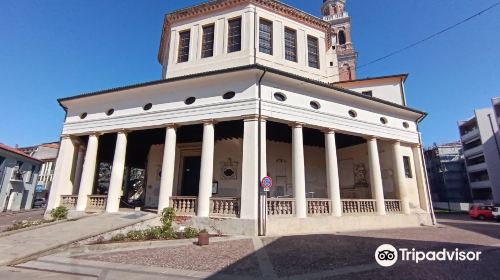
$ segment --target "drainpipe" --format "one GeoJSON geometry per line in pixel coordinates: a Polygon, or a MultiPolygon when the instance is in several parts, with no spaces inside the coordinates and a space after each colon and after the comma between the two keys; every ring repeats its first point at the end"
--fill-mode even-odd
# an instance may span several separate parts
{"type": "Polygon", "coordinates": [[[257,186],[258,186],[257,190],[259,195],[258,198],[258,236],[265,236],[266,232],[267,204],[267,195],[260,186],[260,181],[262,178],[263,174],[261,174],[261,158],[262,143],[261,139],[262,115],[262,101],[261,84],[264,77],[268,69],[263,68],[263,72],[259,79],[258,84],[258,107],[259,111],[258,116],[259,114],[258,121],[258,179],[257,186]]]}

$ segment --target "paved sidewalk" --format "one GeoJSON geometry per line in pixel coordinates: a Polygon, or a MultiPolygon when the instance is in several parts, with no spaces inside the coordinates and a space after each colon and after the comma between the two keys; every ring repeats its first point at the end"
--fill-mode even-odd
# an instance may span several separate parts
{"type": "Polygon", "coordinates": [[[119,214],[105,214],[87,217],[74,221],[69,221],[31,230],[20,232],[12,235],[0,237],[0,266],[13,264],[19,261],[41,253],[49,251],[71,243],[103,233],[117,229],[156,217],[154,214],[142,213],[123,213],[119,214]]]}

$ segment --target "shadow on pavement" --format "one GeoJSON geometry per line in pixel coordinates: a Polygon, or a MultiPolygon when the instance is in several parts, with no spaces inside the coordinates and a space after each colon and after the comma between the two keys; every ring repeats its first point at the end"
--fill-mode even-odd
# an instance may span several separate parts
{"type": "MultiPolygon", "coordinates": [[[[271,237],[262,239],[265,246],[261,249],[267,254],[277,277],[301,279],[436,279],[497,279],[500,272],[500,267],[497,262],[500,257],[500,248],[443,242],[434,242],[363,237],[358,237],[342,235],[301,235],[303,236],[271,237]],[[452,250],[459,249],[484,252],[479,262],[462,262],[458,261],[436,262],[425,261],[420,263],[398,261],[396,265],[390,268],[383,268],[377,265],[374,258],[375,251],[381,244],[390,244],[398,248],[405,248],[426,251],[452,250]]],[[[209,278],[214,279],[225,278],[237,271],[248,272],[248,262],[254,262],[263,252],[257,251],[241,259],[209,278]]],[[[249,275],[256,277],[263,277],[259,271],[252,271],[249,275]]]]}

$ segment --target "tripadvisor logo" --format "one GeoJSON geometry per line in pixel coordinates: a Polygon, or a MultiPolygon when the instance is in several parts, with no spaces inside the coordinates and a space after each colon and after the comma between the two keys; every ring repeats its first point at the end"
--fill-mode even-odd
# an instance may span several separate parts
{"type": "Polygon", "coordinates": [[[383,244],[376,249],[375,254],[375,259],[378,264],[384,267],[389,267],[394,265],[398,260],[418,263],[422,261],[479,261],[482,252],[478,251],[462,251],[457,248],[454,250],[443,249],[438,251],[419,251],[415,249],[399,248],[399,250],[389,244],[383,244]]]}

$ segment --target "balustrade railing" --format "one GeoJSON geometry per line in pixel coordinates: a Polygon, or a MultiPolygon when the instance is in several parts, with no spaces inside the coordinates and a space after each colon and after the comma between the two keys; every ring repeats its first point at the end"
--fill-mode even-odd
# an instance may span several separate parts
{"type": "Polygon", "coordinates": [[[350,213],[372,213],[376,212],[376,200],[372,199],[366,199],[362,200],[356,199],[345,199],[343,200],[342,201],[342,205],[343,213],[349,214],[350,213]]]}
{"type": "Polygon", "coordinates": [[[271,198],[267,199],[267,211],[269,216],[293,216],[295,213],[295,199],[287,198],[271,198]]]}
{"type": "Polygon", "coordinates": [[[175,211],[177,215],[195,215],[196,213],[197,197],[179,196],[175,196],[170,198],[170,203],[175,211]]]}
{"type": "Polygon", "coordinates": [[[107,195],[88,195],[87,208],[87,210],[95,211],[95,210],[99,211],[103,211],[106,209],[107,199],[107,195]]]}
{"type": "Polygon", "coordinates": [[[400,200],[395,200],[389,199],[391,200],[385,200],[385,208],[387,212],[401,212],[401,205],[400,200]]]}
{"type": "Polygon", "coordinates": [[[214,197],[210,198],[210,215],[218,216],[231,217],[235,217],[239,216],[240,212],[240,198],[221,198],[214,197]]]}
{"type": "Polygon", "coordinates": [[[331,200],[327,199],[307,199],[308,213],[308,215],[315,216],[330,215],[332,211],[332,204],[331,200]]]}
{"type": "Polygon", "coordinates": [[[61,200],[60,205],[65,207],[69,209],[75,209],[76,207],[77,202],[78,198],[78,195],[61,195],[61,200]]]}

